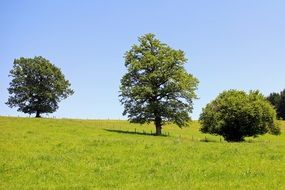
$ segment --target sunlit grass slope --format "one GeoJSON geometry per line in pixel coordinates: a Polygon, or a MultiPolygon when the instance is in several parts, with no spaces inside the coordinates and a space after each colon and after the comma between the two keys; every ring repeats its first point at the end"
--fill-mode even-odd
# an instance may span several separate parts
{"type": "Polygon", "coordinates": [[[204,135],[199,132],[199,126],[198,122],[193,122],[190,127],[182,129],[172,126],[167,126],[162,130],[170,136],[156,137],[147,134],[154,132],[154,127],[130,124],[126,121],[75,120],[63,119],[59,120],[49,119],[0,117],[0,189],[142,189],[246,189],[256,189],[260,190],[277,189],[285,189],[285,122],[282,123],[283,134],[279,136],[266,135],[255,139],[250,138],[244,143],[226,143],[219,136],[204,135]]]}

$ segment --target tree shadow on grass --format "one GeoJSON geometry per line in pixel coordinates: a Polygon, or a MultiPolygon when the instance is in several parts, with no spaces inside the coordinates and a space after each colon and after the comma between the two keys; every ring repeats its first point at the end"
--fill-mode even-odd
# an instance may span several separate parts
{"type": "MultiPolygon", "coordinates": [[[[127,131],[123,130],[109,129],[104,129],[105,131],[117,133],[126,134],[142,135],[149,136],[157,136],[153,133],[142,132],[136,131],[127,131]]],[[[170,135],[162,134],[159,136],[166,137],[170,135]]]]}
{"type": "Polygon", "coordinates": [[[222,142],[220,141],[219,141],[211,139],[206,138],[204,139],[199,139],[199,142],[209,143],[213,143],[222,142]]]}

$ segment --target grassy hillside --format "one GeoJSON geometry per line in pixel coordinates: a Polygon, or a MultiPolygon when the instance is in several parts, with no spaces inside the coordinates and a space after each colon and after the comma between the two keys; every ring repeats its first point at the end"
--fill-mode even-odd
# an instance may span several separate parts
{"type": "Polygon", "coordinates": [[[157,137],[143,133],[155,132],[153,126],[143,126],[131,124],[125,121],[73,120],[61,119],[63,120],[45,119],[0,117],[0,189],[142,189],[256,189],[260,190],[277,189],[285,189],[284,173],[285,169],[285,122],[282,123],[283,134],[279,136],[266,135],[255,139],[249,138],[244,143],[226,143],[217,136],[205,135],[199,132],[199,123],[192,122],[191,127],[182,129],[172,126],[168,126],[163,130],[170,136],[157,137]]]}

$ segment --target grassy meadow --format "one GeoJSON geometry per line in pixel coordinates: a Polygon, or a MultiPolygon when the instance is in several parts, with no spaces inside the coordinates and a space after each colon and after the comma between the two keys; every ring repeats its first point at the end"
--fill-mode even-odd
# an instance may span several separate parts
{"type": "Polygon", "coordinates": [[[43,119],[26,118],[0,117],[0,189],[110,189],[224,189],[256,189],[260,190],[285,189],[285,122],[282,123],[282,135],[278,136],[267,135],[256,138],[249,138],[243,143],[228,143],[218,136],[207,135],[199,133],[199,126],[198,122],[192,122],[190,127],[181,129],[171,125],[166,126],[163,130],[166,136],[156,137],[148,134],[154,131],[154,126],[130,124],[126,121],[100,120],[43,119]]]}

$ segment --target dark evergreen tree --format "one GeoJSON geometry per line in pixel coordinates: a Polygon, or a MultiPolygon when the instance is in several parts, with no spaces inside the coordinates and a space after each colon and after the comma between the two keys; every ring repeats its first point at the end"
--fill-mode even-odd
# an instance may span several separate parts
{"type": "Polygon", "coordinates": [[[276,92],[271,93],[267,98],[267,99],[275,108],[277,112],[277,116],[280,120],[281,119],[285,120],[285,89],[279,93],[274,93],[276,92]]]}

